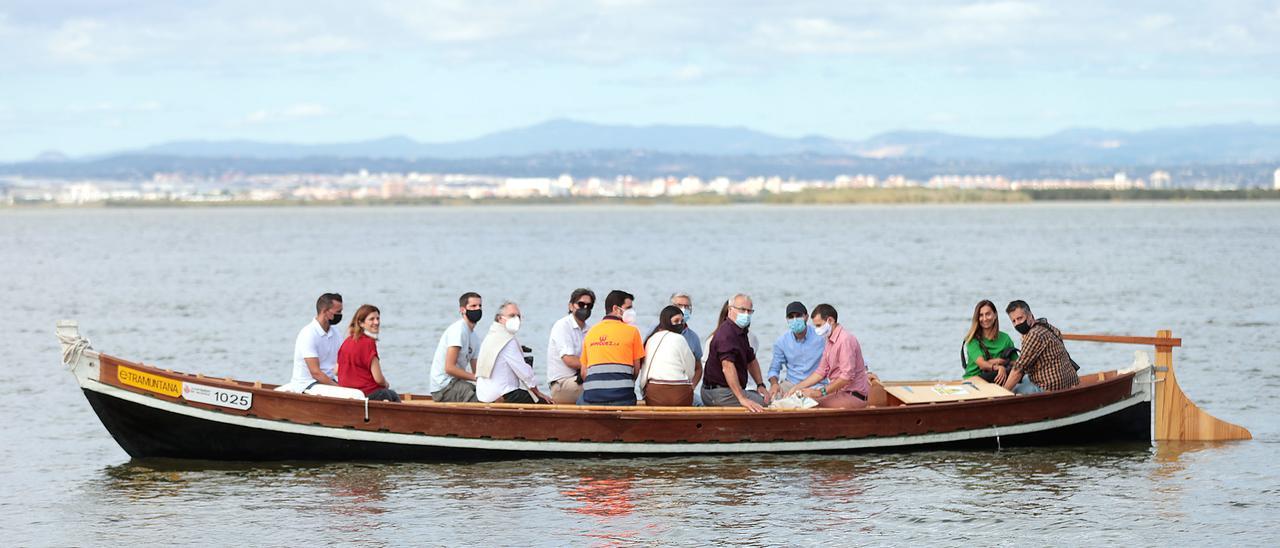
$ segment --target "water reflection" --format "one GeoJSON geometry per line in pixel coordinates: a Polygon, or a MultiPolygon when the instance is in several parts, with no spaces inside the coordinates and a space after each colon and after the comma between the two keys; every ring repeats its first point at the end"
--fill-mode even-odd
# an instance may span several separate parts
{"type": "Polygon", "coordinates": [[[109,503],[97,515],[113,522],[130,521],[147,530],[152,520],[168,521],[218,499],[221,513],[249,512],[260,524],[283,520],[319,525],[345,541],[380,545],[425,522],[440,535],[434,539],[473,538],[476,517],[496,511],[513,526],[487,533],[490,543],[502,544],[540,538],[557,544],[607,546],[648,544],[765,543],[809,543],[825,535],[922,539],[939,531],[978,542],[1001,538],[1010,529],[1027,531],[1022,516],[1047,515],[1082,528],[1102,525],[1096,508],[1111,508],[1141,522],[1184,518],[1189,469],[1200,457],[1231,444],[1140,444],[1096,447],[1022,448],[999,451],[938,451],[841,455],[755,455],[620,459],[564,459],[461,463],[299,463],[253,464],[146,460],[102,468],[91,498],[109,503]]]}

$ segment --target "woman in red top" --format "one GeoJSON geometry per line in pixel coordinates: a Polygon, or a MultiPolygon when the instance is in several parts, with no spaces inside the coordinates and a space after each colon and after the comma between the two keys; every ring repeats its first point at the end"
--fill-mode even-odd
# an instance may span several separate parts
{"type": "Polygon", "coordinates": [[[389,389],[389,385],[382,373],[377,348],[377,340],[380,327],[380,310],[373,305],[365,304],[358,309],[349,325],[348,336],[339,349],[337,359],[337,374],[340,386],[361,390],[369,400],[378,400],[399,402],[400,398],[397,393],[389,389]]]}

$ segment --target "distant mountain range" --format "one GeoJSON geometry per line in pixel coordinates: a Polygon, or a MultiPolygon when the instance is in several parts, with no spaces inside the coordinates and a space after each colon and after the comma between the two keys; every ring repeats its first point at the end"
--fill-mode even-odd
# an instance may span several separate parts
{"type": "Polygon", "coordinates": [[[1244,124],[1191,127],[1134,132],[1076,129],[1036,138],[979,138],[933,132],[892,132],[861,141],[844,141],[818,136],[786,138],[738,127],[605,125],[555,119],[545,123],[451,143],[423,143],[404,137],[335,144],[295,144],[248,141],[181,141],[91,158],[71,158],[51,150],[32,161],[0,165],[0,175],[71,179],[89,177],[148,179],[158,173],[177,172],[217,177],[229,174],[344,173],[359,171],[453,173],[510,176],[657,176],[744,177],[761,175],[806,178],[828,178],[843,174],[900,175],[922,179],[941,174],[1002,175],[1023,178],[1065,177],[1074,178],[1108,177],[1119,171],[1141,175],[1164,168],[1181,181],[1208,181],[1237,186],[1271,186],[1273,172],[1280,163],[1280,126],[1244,124]]]}
{"type": "Polygon", "coordinates": [[[1259,162],[1280,160],[1280,125],[1233,124],[1127,132],[1093,129],[1074,129],[1033,138],[985,138],[934,132],[901,131],[882,134],[863,141],[844,141],[821,136],[785,138],[745,128],[684,125],[607,125],[559,119],[524,128],[501,131],[473,139],[446,143],[423,143],[401,136],[366,141],[326,144],[288,144],[244,140],[171,142],[121,154],[210,158],[297,159],[323,157],[347,158],[450,159],[485,158],[604,151],[644,151],[669,154],[720,156],[813,154],[873,158],[910,158],[934,160],[967,160],[1004,163],[1041,162],[1136,165],[1259,162]]]}

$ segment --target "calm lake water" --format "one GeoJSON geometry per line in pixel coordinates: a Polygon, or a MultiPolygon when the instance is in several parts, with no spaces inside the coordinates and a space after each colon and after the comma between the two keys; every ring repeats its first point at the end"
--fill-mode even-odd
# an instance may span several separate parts
{"type": "MultiPolygon", "coordinates": [[[[7,382],[0,389],[10,417],[0,432],[0,527],[6,545],[289,545],[320,543],[384,545],[878,544],[1181,544],[1280,545],[1280,425],[1272,396],[1280,391],[1280,204],[1240,203],[846,207],[563,207],[36,210],[0,209],[0,300],[10,312],[0,319],[7,382]],[[694,295],[694,329],[706,336],[722,301],[739,290],[754,295],[763,355],[784,330],[783,308],[791,300],[832,303],[861,341],[872,370],[889,379],[958,377],[958,348],[976,301],[1023,299],[1065,331],[1149,336],[1166,327],[1185,342],[1174,354],[1180,380],[1188,395],[1210,413],[1252,429],[1255,440],[1235,443],[796,456],[786,455],[645,459],[524,460],[481,463],[226,463],[131,460],[110,438],[60,363],[53,322],[74,317],[99,351],[180,370],[280,383],[288,379],[293,339],[322,291],[341,292],[350,313],[362,302],[383,310],[382,359],[394,389],[425,393],[429,363],[441,330],[456,317],[456,296],[473,289],[486,297],[486,324],[502,299],[519,301],[525,318],[520,338],[543,360],[548,330],[577,286],[635,292],[643,323],[653,322],[667,295],[678,290],[694,295]]],[[[1086,371],[1129,365],[1137,347],[1073,343],[1071,351],[1086,371]]]]}

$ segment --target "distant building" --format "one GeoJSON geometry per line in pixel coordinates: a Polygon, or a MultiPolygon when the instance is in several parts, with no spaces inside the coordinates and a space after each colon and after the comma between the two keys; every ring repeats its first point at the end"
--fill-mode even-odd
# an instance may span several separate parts
{"type": "Polygon", "coordinates": [[[1169,173],[1161,169],[1150,174],[1149,178],[1150,188],[1155,189],[1163,189],[1170,188],[1171,184],[1171,177],[1169,173]]]}

